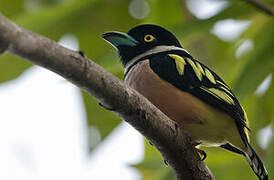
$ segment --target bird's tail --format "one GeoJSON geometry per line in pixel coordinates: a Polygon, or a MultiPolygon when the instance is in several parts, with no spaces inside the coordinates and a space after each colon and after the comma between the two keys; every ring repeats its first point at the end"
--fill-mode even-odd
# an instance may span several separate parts
{"type": "Polygon", "coordinates": [[[258,177],[261,180],[268,180],[268,174],[262,162],[254,150],[248,142],[247,144],[247,150],[244,154],[249,164],[254,172],[258,177]]]}

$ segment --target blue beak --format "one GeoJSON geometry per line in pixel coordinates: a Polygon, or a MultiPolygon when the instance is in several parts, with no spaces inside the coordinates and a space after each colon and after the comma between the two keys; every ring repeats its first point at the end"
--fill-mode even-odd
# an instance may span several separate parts
{"type": "Polygon", "coordinates": [[[125,33],[117,32],[107,32],[102,35],[103,40],[104,39],[116,48],[118,48],[118,46],[128,46],[132,47],[137,45],[138,43],[138,41],[136,40],[131,36],[125,33]]]}

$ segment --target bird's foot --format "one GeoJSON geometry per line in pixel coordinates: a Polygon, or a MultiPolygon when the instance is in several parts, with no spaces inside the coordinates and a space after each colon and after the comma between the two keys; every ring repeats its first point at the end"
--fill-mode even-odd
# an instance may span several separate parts
{"type": "Polygon", "coordinates": [[[81,51],[81,50],[77,52],[83,57],[85,57],[85,55],[84,51],[81,51]]]}
{"type": "Polygon", "coordinates": [[[106,109],[107,110],[111,111],[115,111],[115,109],[113,108],[108,107],[104,105],[100,102],[98,104],[102,107],[106,109]]]}
{"type": "Polygon", "coordinates": [[[202,157],[201,156],[201,161],[204,161],[205,160],[207,156],[206,152],[200,149],[199,149],[195,147],[201,144],[201,143],[196,142],[192,142],[192,146],[194,147],[195,151],[199,153],[202,157]]]}
{"type": "Polygon", "coordinates": [[[207,156],[206,152],[200,149],[196,148],[195,147],[196,152],[198,152],[202,157],[201,156],[201,161],[204,161],[205,160],[207,156]]]}
{"type": "Polygon", "coordinates": [[[164,160],[164,163],[167,167],[168,165],[168,164],[167,160],[164,160]]]}

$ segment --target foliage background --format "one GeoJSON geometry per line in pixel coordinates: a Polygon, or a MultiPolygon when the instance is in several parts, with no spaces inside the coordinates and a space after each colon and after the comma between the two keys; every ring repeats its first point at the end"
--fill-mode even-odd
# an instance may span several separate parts
{"type": "MultiPolygon", "coordinates": [[[[211,14],[202,16],[198,14],[210,6],[201,6],[203,0],[176,0],[170,1],[156,0],[35,0],[0,0],[0,12],[19,25],[57,41],[65,34],[70,33],[79,40],[79,49],[83,50],[87,56],[120,78],[123,79],[123,69],[114,50],[99,37],[103,32],[112,30],[127,31],[134,26],[144,23],[151,23],[163,26],[175,33],[180,40],[184,48],[188,50],[195,57],[215,70],[233,89],[248,114],[252,131],[251,135],[252,143],[257,151],[264,161],[270,175],[271,180],[274,176],[274,143],[273,136],[268,136],[266,145],[262,146],[258,137],[258,132],[264,128],[273,129],[274,109],[274,87],[272,77],[274,70],[274,23],[273,18],[255,8],[243,0],[229,0],[225,1],[207,0],[211,3],[222,3],[217,10],[211,10],[211,14]],[[241,30],[233,29],[238,24],[243,24],[241,30]],[[224,25],[230,21],[230,28],[224,25]],[[233,36],[235,30],[238,34],[233,36]]],[[[217,179],[225,180],[236,179],[256,179],[244,158],[217,148],[204,148],[209,156],[205,161],[213,172],[217,179]]],[[[112,113],[101,108],[95,100],[84,92],[82,92],[87,118],[87,125],[100,131],[101,138],[99,142],[89,136],[90,152],[97,148],[120,122],[119,118],[112,113]]],[[[143,161],[138,164],[132,165],[140,171],[144,180],[157,179],[176,179],[170,169],[164,165],[163,160],[159,153],[145,141],[145,153],[143,161]]],[[[8,54],[0,55],[0,84],[15,79],[33,65],[17,57],[8,54]]],[[[274,6],[274,0],[262,0],[270,6],[274,6]]]]}

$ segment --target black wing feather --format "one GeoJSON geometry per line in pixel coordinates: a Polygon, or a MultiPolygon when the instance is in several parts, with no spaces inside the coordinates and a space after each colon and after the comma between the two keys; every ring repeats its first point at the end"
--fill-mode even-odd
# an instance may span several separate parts
{"type": "Polygon", "coordinates": [[[244,130],[246,128],[248,129],[244,112],[239,102],[231,91],[230,89],[225,89],[230,92],[226,94],[233,100],[233,105],[213,95],[201,88],[201,87],[210,88],[214,88],[223,91],[222,86],[227,88],[228,87],[222,79],[218,75],[203,64],[196,60],[190,56],[186,57],[184,52],[180,51],[170,51],[152,55],[148,57],[150,61],[150,66],[154,72],[160,76],[163,79],[172,84],[179,89],[188,92],[202,100],[215,108],[219,109],[225,112],[234,119],[240,134],[244,142],[248,142],[247,135],[244,130]],[[211,81],[206,78],[199,80],[190,64],[186,63],[184,70],[184,74],[180,75],[177,71],[175,61],[167,54],[175,54],[200,64],[204,68],[210,71],[217,83],[213,84],[211,81]]]}

